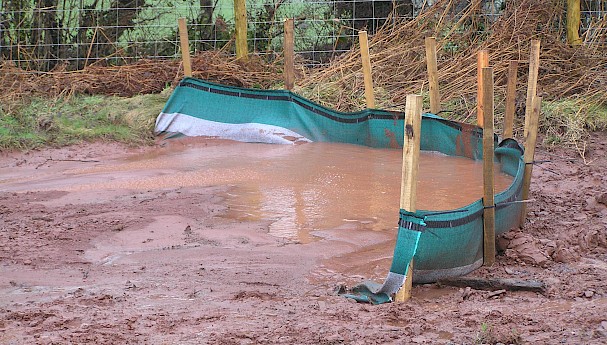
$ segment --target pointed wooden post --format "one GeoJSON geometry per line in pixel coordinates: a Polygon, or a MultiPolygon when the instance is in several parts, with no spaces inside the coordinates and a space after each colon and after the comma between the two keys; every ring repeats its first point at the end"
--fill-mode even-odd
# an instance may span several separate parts
{"type": "Polygon", "coordinates": [[[362,61],[364,82],[365,88],[365,95],[367,106],[367,108],[375,108],[375,101],[373,87],[372,75],[370,59],[369,53],[368,36],[366,31],[359,31],[359,41],[362,61]]]}
{"type": "Polygon", "coordinates": [[[489,58],[487,50],[480,50],[477,54],[477,122],[478,126],[482,127],[484,123],[483,120],[483,107],[482,103],[483,99],[482,95],[483,89],[482,68],[489,67],[489,58]]]}
{"type": "Polygon", "coordinates": [[[294,86],[295,81],[294,64],[294,18],[290,18],[284,20],[284,75],[285,89],[292,90],[294,86]]]}
{"type": "Polygon", "coordinates": [[[530,47],[529,70],[528,84],[527,87],[526,104],[525,119],[524,136],[526,139],[527,135],[527,131],[529,127],[529,123],[528,122],[531,117],[531,114],[533,106],[533,99],[537,93],[537,85],[539,69],[540,49],[540,40],[532,40],[530,47]]]}
{"type": "Polygon", "coordinates": [[[440,97],[438,76],[437,63],[437,50],[436,41],[435,37],[426,37],[425,42],[427,69],[429,83],[430,105],[430,112],[437,115],[440,111],[440,97]]]}
{"type": "Polygon", "coordinates": [[[514,118],[516,107],[516,91],[517,83],[518,61],[509,60],[507,83],[507,90],[506,99],[504,120],[503,129],[503,138],[513,138],[513,134],[514,118]]]}
{"type": "MultiPolygon", "coordinates": [[[[417,177],[419,164],[420,143],[421,129],[421,118],[423,102],[423,97],[419,95],[407,95],[405,110],[403,154],[401,188],[400,208],[410,212],[416,212],[417,177]]],[[[413,260],[409,265],[408,272],[403,286],[395,296],[395,302],[401,302],[407,301],[411,296],[413,265],[413,260]]]]}
{"type": "Polygon", "coordinates": [[[186,18],[182,17],[178,19],[178,23],[180,42],[181,51],[184,70],[184,74],[187,78],[192,76],[192,72],[189,47],[189,42],[187,29],[186,18]]]}
{"type": "MultiPolygon", "coordinates": [[[[525,148],[524,157],[525,167],[523,179],[522,196],[522,200],[528,200],[529,198],[531,180],[533,168],[534,156],[535,149],[539,124],[539,120],[541,108],[542,97],[536,97],[533,98],[532,104],[533,104],[530,116],[526,121],[528,128],[525,128],[524,146],[525,148]]],[[[521,220],[521,226],[524,225],[526,218],[526,204],[522,203],[521,220]]]]}
{"type": "Polygon", "coordinates": [[[484,243],[484,265],[491,266],[495,263],[495,213],[494,190],[494,91],[493,68],[487,66],[481,70],[483,86],[482,94],[483,116],[483,167],[484,189],[483,204],[484,208],[483,215],[484,243]]]}
{"type": "Polygon", "coordinates": [[[238,59],[248,60],[247,34],[247,28],[246,5],[246,0],[234,0],[234,7],[235,27],[236,55],[238,59]]]}

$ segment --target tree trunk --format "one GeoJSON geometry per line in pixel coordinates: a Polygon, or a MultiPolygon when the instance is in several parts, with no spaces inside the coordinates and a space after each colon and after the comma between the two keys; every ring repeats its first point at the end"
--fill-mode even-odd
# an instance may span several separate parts
{"type": "Polygon", "coordinates": [[[580,0],[567,0],[567,40],[569,44],[574,45],[578,45],[582,43],[581,39],[579,35],[579,31],[581,20],[581,5],[580,0]]]}
{"type": "Polygon", "coordinates": [[[202,41],[197,48],[203,50],[210,49],[214,48],[212,42],[207,42],[214,38],[213,32],[214,34],[213,16],[217,0],[215,0],[215,4],[213,4],[213,0],[199,0],[199,5],[200,11],[196,22],[198,28],[192,37],[197,41],[202,41]]]}
{"type": "Polygon", "coordinates": [[[52,0],[38,0],[34,12],[31,26],[32,30],[30,38],[30,43],[32,47],[32,57],[35,57],[36,63],[35,68],[39,70],[50,70],[58,63],[58,58],[60,31],[60,26],[57,20],[57,12],[56,1],[52,0]]]}

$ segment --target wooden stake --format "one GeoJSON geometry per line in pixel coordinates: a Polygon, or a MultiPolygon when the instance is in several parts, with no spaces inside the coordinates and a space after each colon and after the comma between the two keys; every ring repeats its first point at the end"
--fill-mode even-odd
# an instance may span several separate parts
{"type": "Polygon", "coordinates": [[[482,68],[489,67],[489,58],[487,50],[480,50],[477,55],[477,124],[482,127],[484,123],[483,118],[483,113],[482,111],[483,107],[482,103],[483,99],[482,95],[483,89],[482,68]]]}
{"type": "Polygon", "coordinates": [[[420,148],[421,120],[423,101],[422,96],[418,95],[407,95],[405,111],[403,155],[400,206],[400,208],[410,212],[416,212],[416,202],[417,180],[419,154],[420,148]]]}
{"type": "Polygon", "coordinates": [[[529,73],[527,89],[526,102],[525,120],[524,133],[524,137],[527,137],[527,130],[529,126],[528,122],[531,117],[531,114],[533,106],[533,99],[537,93],[537,85],[539,69],[540,47],[540,40],[532,40],[530,48],[529,69],[529,73]]]}
{"type": "MultiPolygon", "coordinates": [[[[525,120],[529,128],[525,127],[525,135],[524,142],[525,150],[523,159],[525,163],[522,192],[522,200],[527,200],[529,196],[533,165],[537,134],[539,123],[539,119],[541,108],[542,97],[535,96],[532,102],[533,105],[530,118],[525,120]]],[[[521,224],[523,226],[526,218],[526,204],[522,203],[521,220],[521,224]]]]}
{"type": "Polygon", "coordinates": [[[362,61],[363,71],[365,90],[365,95],[367,106],[367,108],[375,108],[375,101],[374,96],[372,76],[370,58],[369,53],[368,36],[366,31],[359,31],[359,41],[362,61]]]}
{"type": "Polygon", "coordinates": [[[189,47],[189,42],[187,29],[186,18],[182,17],[178,19],[178,24],[180,40],[180,45],[182,54],[182,58],[184,70],[184,74],[187,78],[192,76],[192,72],[189,47]]]}
{"type": "Polygon", "coordinates": [[[234,0],[234,7],[236,46],[236,55],[238,59],[248,60],[247,34],[247,29],[246,6],[246,0],[234,0]]]}
{"type": "MultiPolygon", "coordinates": [[[[410,212],[416,212],[416,207],[417,177],[420,146],[421,124],[421,117],[423,102],[422,96],[418,95],[407,95],[405,110],[404,137],[400,204],[400,208],[410,212]]],[[[408,273],[404,284],[400,291],[395,295],[395,302],[403,302],[408,300],[411,296],[412,282],[413,262],[411,262],[408,269],[408,273]]]]}
{"type": "Polygon", "coordinates": [[[413,268],[414,264],[412,259],[408,266],[407,274],[403,285],[399,291],[395,294],[394,301],[397,302],[405,302],[411,298],[412,294],[412,280],[413,268]]]}
{"type": "Polygon", "coordinates": [[[504,123],[503,128],[503,138],[513,138],[513,134],[514,118],[516,107],[516,89],[517,83],[518,61],[511,60],[508,67],[507,90],[505,109],[504,123]]]}
{"type": "Polygon", "coordinates": [[[435,37],[426,37],[425,40],[426,57],[428,78],[429,82],[430,104],[430,112],[437,115],[440,111],[440,97],[438,76],[437,63],[437,52],[436,41],[435,37]]]}
{"type": "Polygon", "coordinates": [[[493,69],[490,67],[486,67],[481,70],[483,87],[482,93],[483,117],[483,168],[484,190],[483,202],[484,210],[483,214],[484,244],[484,265],[491,266],[495,263],[495,213],[494,190],[494,105],[494,90],[493,69]]]}
{"type": "Polygon", "coordinates": [[[284,20],[284,75],[285,89],[292,90],[294,86],[295,81],[294,62],[294,22],[293,18],[289,18],[284,20]]]}

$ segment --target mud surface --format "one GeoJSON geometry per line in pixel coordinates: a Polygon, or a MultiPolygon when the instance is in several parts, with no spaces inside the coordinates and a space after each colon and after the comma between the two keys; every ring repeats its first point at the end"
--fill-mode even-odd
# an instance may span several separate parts
{"type": "MultiPolygon", "coordinates": [[[[0,344],[130,343],[169,344],[270,344],[499,343],[539,343],[602,344],[607,342],[607,193],[607,134],[595,133],[582,157],[574,150],[538,150],[536,160],[552,160],[535,166],[528,220],[522,229],[514,229],[498,240],[500,251],[495,266],[472,272],[473,277],[541,280],[549,287],[545,293],[480,291],[433,285],[415,285],[412,300],[406,304],[362,305],[334,295],[333,289],[340,284],[351,285],[366,279],[383,280],[390,262],[396,212],[383,204],[398,201],[398,187],[391,188],[390,175],[396,175],[368,154],[357,158],[385,176],[375,179],[352,179],[372,172],[360,172],[360,165],[351,165],[349,170],[330,163],[316,189],[298,190],[296,180],[308,177],[307,186],[319,179],[300,173],[318,162],[298,161],[298,169],[270,165],[252,172],[241,168],[242,160],[259,157],[243,147],[222,142],[185,141],[160,147],[129,149],[117,145],[94,144],[3,155],[0,161],[0,344]],[[360,194],[347,199],[336,190],[371,190],[385,191],[373,199],[360,194]],[[349,218],[336,213],[339,209],[316,202],[323,199],[350,204],[349,218]],[[283,190],[267,190],[278,169],[286,177],[283,190]],[[221,170],[209,155],[197,160],[191,150],[205,150],[222,157],[221,170]],[[226,169],[226,149],[230,153],[232,168],[226,169]],[[177,173],[174,165],[189,167],[177,173]]],[[[262,154],[271,157],[293,156],[293,147],[278,147],[262,154]]]]}

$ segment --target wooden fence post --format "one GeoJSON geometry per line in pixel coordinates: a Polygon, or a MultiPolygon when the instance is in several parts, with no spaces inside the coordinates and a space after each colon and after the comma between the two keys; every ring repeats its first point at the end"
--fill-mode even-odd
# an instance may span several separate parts
{"type": "Polygon", "coordinates": [[[375,101],[373,87],[372,75],[370,59],[369,53],[368,36],[366,31],[359,31],[359,41],[362,61],[364,82],[365,88],[365,97],[367,105],[367,108],[375,108],[375,101]]]}
{"type": "Polygon", "coordinates": [[[189,42],[187,29],[186,18],[182,17],[178,19],[178,24],[180,41],[180,45],[182,54],[182,58],[184,70],[184,75],[191,78],[192,74],[191,62],[190,57],[189,42]]]}
{"type": "Polygon", "coordinates": [[[531,117],[531,114],[533,106],[533,99],[537,93],[537,86],[539,69],[540,47],[540,40],[532,40],[530,47],[529,69],[528,86],[527,84],[526,106],[525,117],[524,136],[526,139],[527,135],[527,129],[530,127],[528,122],[531,117]]]}
{"type": "MultiPolygon", "coordinates": [[[[407,95],[405,110],[404,133],[403,154],[401,188],[400,208],[410,212],[416,212],[417,177],[418,173],[420,147],[421,125],[421,118],[423,103],[423,97],[419,95],[407,95]]],[[[411,261],[403,287],[396,293],[394,301],[401,302],[407,301],[411,296],[413,265],[413,261],[411,261]]]]}
{"type": "Polygon", "coordinates": [[[293,17],[288,19],[285,19],[284,24],[284,77],[285,89],[292,90],[294,86],[295,81],[294,62],[294,21],[293,17]]]}
{"type": "Polygon", "coordinates": [[[489,58],[487,50],[480,50],[477,54],[477,122],[478,126],[482,127],[484,123],[483,118],[483,107],[482,103],[483,99],[482,95],[483,89],[482,68],[489,67],[489,58]]]}
{"type": "Polygon", "coordinates": [[[437,52],[436,41],[435,37],[426,37],[425,40],[426,57],[428,78],[429,83],[430,105],[430,112],[437,115],[440,111],[440,97],[438,76],[437,63],[437,52]]]}
{"type": "Polygon", "coordinates": [[[483,204],[484,208],[483,215],[484,245],[484,258],[483,263],[487,266],[492,266],[495,261],[495,213],[494,190],[494,90],[493,68],[486,67],[481,70],[483,84],[482,95],[483,100],[482,104],[483,122],[483,171],[484,189],[483,204]]]}

